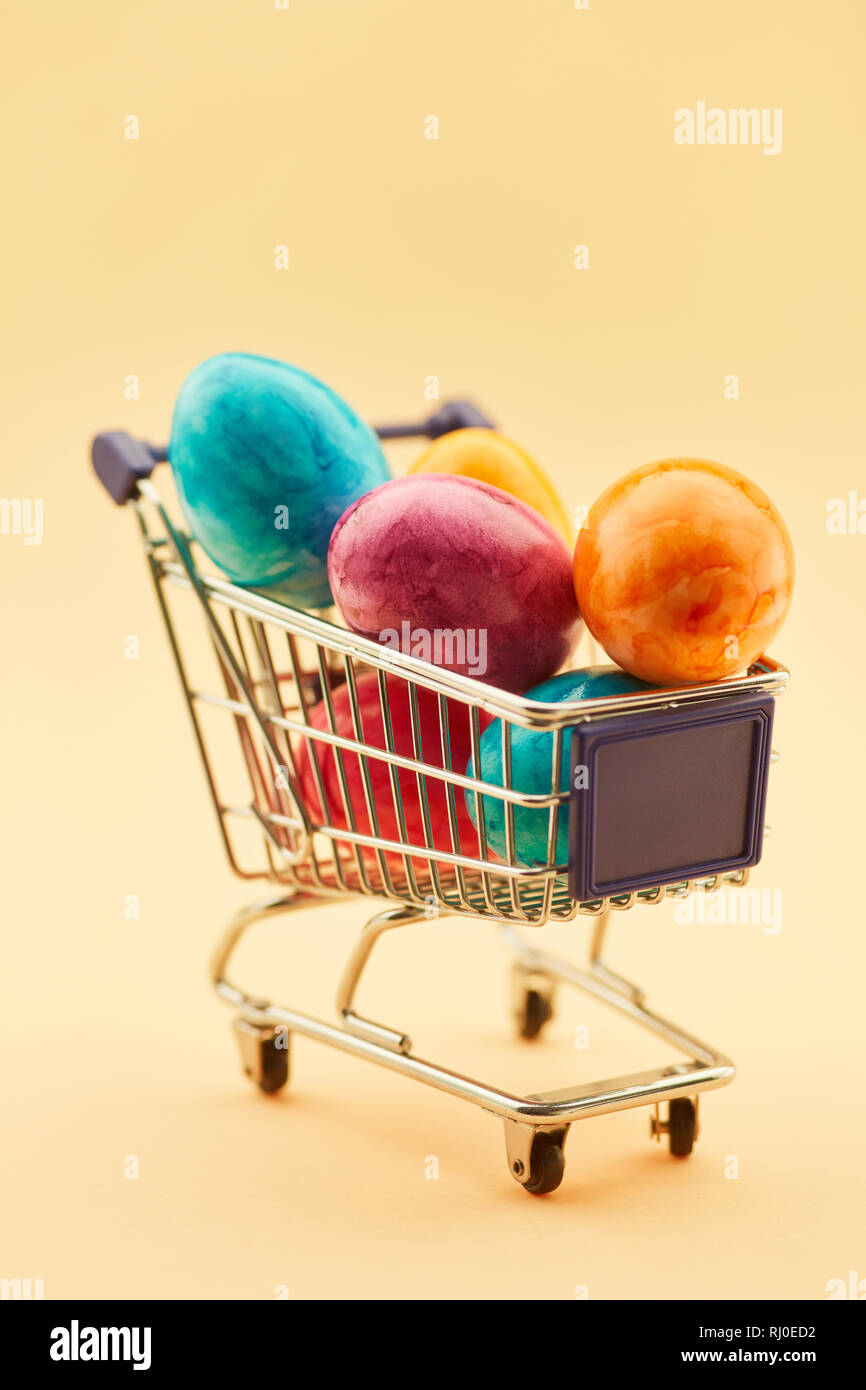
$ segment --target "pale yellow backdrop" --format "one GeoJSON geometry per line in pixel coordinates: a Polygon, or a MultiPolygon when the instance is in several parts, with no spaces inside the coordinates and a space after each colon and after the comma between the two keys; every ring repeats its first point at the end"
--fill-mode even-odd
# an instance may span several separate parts
{"type": "MultiPolygon", "coordinates": [[[[295,1298],[571,1298],[584,1285],[592,1298],[824,1297],[828,1280],[866,1274],[864,1171],[863,697],[866,536],[827,534],[827,501],[866,491],[863,414],[864,230],[863,157],[866,9],[855,0],[592,1],[584,12],[567,0],[288,0],[151,0],[3,6],[3,496],[44,498],[43,544],[0,535],[4,611],[0,1188],[0,1276],[43,1278],[45,1296],[271,1297],[281,1285],[295,1298]],[[111,426],[165,441],[176,390],[197,360],[227,348],[282,356],[321,375],[371,419],[424,412],[424,378],[437,374],[443,395],[470,394],[551,471],[570,507],[589,502],[615,476],[654,457],[688,452],[728,461],[764,485],[790,523],[800,567],[793,611],[774,652],[794,673],[779,713],[769,818],[775,831],[754,882],[784,891],[784,928],[677,926],[670,906],[616,920],[615,960],[649,987],[650,1001],[730,1052],[741,1070],[734,1086],[705,1098],[701,1144],[685,1166],[648,1145],[644,1110],[573,1127],[565,1183],[554,1199],[530,1200],[507,1175],[500,1124],[457,1102],[301,1040],[286,1099],[263,1101],[241,1079],[223,1010],[208,992],[204,965],[223,918],[249,895],[225,867],[131,518],[112,509],[87,470],[89,435],[111,426]],[[783,152],[675,145],[673,113],[696,104],[783,108],[783,152]],[[123,659],[127,635],[140,637],[140,660],[123,659]],[[276,245],[289,246],[290,269],[274,269],[276,245]],[[140,920],[123,917],[128,894],[140,897],[140,920]],[[574,269],[575,246],[589,247],[589,269],[574,269]],[[126,117],[139,117],[140,139],[124,139],[126,117]],[[427,1155],[439,1156],[439,1180],[424,1177],[427,1155]],[[140,399],[123,397],[129,375],[140,378],[140,399]],[[127,1155],[139,1158],[139,1180],[124,1178],[127,1155]]],[[[419,928],[387,943],[366,994],[369,1010],[413,1031],[421,1053],[529,1090],[643,1066],[647,1047],[615,1020],[568,1002],[542,1043],[521,1050],[510,1035],[504,956],[489,925],[461,922],[419,928]],[[579,1022],[591,1024],[589,1053],[570,1043],[579,1022]]],[[[364,905],[349,903],[265,932],[248,953],[249,973],[285,1003],[323,1010],[364,905]]],[[[562,950],[583,951],[589,928],[581,921],[546,933],[562,950]]]]}

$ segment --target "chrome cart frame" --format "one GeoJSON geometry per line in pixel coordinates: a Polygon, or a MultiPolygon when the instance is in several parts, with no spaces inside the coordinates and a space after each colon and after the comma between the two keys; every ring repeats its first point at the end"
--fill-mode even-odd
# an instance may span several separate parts
{"type": "MultiPolygon", "coordinates": [[[[743,677],[718,683],[562,704],[536,703],[372,643],[319,616],[289,608],[211,574],[149,476],[165,453],[117,433],[96,436],[93,465],[115,501],[133,506],[230,864],[237,876],[274,883],[277,894],[238,913],[221,940],[211,968],[214,988],[235,1010],[234,1026],[245,1071],[264,1092],[280,1091],[289,1078],[289,1037],[302,1034],[469,1101],[504,1120],[509,1171],[529,1193],[552,1192],[562,1180],[567,1129],[576,1120],[642,1105],[652,1106],[651,1135],[667,1134],[673,1155],[687,1156],[697,1135],[697,1097],[734,1079],[734,1066],[724,1055],[647,1008],[642,990],[606,966],[602,953],[612,912],[747,880],[748,869],[576,903],[568,890],[567,868],[555,860],[559,819],[568,814],[569,793],[558,790],[562,740],[575,726],[635,712],[664,711],[740,693],[781,693],[788,670],[765,657],[743,677]],[[373,949],[386,932],[421,920],[455,914],[495,922],[513,957],[514,1006],[520,1033],[534,1038],[551,1016],[555,986],[570,985],[602,1001],[661,1038],[687,1060],[669,1066],[541,1094],[516,1096],[417,1057],[406,1032],[366,1018],[355,1006],[357,987],[373,949]],[[230,980],[227,969],[240,938],[257,922],[348,895],[382,897],[392,904],[368,921],[338,983],[335,1022],[330,1023],[249,994],[230,980]],[[511,785],[511,733],[516,727],[551,733],[551,792],[529,796],[511,785]],[[533,946],[518,930],[579,914],[595,917],[589,961],[583,969],[533,946]],[[235,725],[243,783],[240,795],[224,795],[205,718],[235,725]],[[547,863],[523,866],[515,853],[514,808],[531,808],[548,816],[547,863]],[[495,786],[469,774],[480,767],[481,719],[502,721],[504,785],[495,786]],[[449,712],[461,706],[468,712],[473,760],[467,770],[449,765],[449,712]],[[356,685],[365,672],[378,683],[384,741],[368,742],[356,685]],[[395,682],[405,683],[411,710],[412,747],[400,747],[395,739],[389,705],[395,682]],[[482,796],[505,804],[508,856],[497,856],[487,842],[482,796]],[[442,735],[433,757],[421,734],[420,691],[434,696],[442,735]],[[433,787],[445,791],[450,850],[434,842],[429,799],[433,787]],[[474,799],[476,832],[471,846],[459,824],[457,797],[474,799]],[[384,768],[397,834],[386,837],[380,824],[384,768]],[[405,812],[408,797],[418,797],[424,834],[410,835],[405,812]],[[209,675],[192,677],[190,652],[196,643],[208,657],[209,675]],[[352,729],[335,715],[334,694],[345,686],[352,729]],[[196,629],[195,639],[183,636],[177,610],[183,604],[196,629]],[[240,831],[252,832],[252,858],[246,860],[238,840],[240,831]],[[304,791],[302,760],[315,785],[315,798],[304,791]]],[[[474,408],[456,402],[418,426],[383,427],[381,436],[432,435],[485,420],[474,408]]]]}

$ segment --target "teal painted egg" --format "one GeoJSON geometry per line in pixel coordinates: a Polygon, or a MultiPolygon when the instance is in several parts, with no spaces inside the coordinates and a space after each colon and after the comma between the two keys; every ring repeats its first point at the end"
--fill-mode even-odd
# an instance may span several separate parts
{"type": "Polygon", "coordinates": [[[327,575],[327,553],[333,525],[353,501],[391,476],[376,435],[334,391],[301,369],[267,358],[233,352],[212,358],[199,365],[184,382],[175,407],[169,456],[180,500],[193,537],[232,581],[297,607],[325,607],[332,602],[327,575]]]}
{"type": "MultiPolygon", "coordinates": [[[[524,698],[549,703],[563,703],[631,693],[655,688],[613,666],[595,666],[562,673],[536,686],[524,698]]],[[[552,732],[537,731],[511,726],[511,784],[515,790],[528,794],[549,795],[552,789],[554,736],[552,732]]],[[[514,806],[514,838],[517,863],[533,867],[546,864],[550,809],[514,806]]],[[[496,719],[487,728],[480,740],[481,779],[493,785],[504,787],[501,720],[496,719]]],[[[482,799],[485,829],[490,848],[503,859],[507,859],[506,802],[485,795],[482,799]]],[[[568,860],[568,803],[562,803],[559,812],[556,847],[556,863],[565,865],[568,860]]],[[[563,730],[558,788],[561,792],[570,788],[571,735],[563,730]]],[[[466,805],[474,825],[478,826],[474,793],[466,789],[466,805]]],[[[471,758],[466,770],[467,776],[475,776],[471,758]]]]}

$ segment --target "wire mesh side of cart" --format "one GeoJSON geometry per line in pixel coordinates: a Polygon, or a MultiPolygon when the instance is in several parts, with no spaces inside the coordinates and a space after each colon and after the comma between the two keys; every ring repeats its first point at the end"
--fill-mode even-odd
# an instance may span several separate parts
{"type": "MultiPolygon", "coordinates": [[[[143,481],[135,506],[160,606],[183,687],[229,861],[237,875],[324,894],[345,893],[378,896],[426,909],[530,924],[658,902],[666,895],[746,881],[747,870],[576,903],[569,892],[567,864],[555,862],[559,828],[567,821],[569,792],[559,789],[563,742],[579,722],[718,698],[718,684],[562,705],[537,704],[379,646],[314,616],[279,605],[200,569],[194,544],[172,520],[152,482],[143,481]],[[550,748],[549,791],[531,796],[513,788],[512,742],[516,728],[548,731],[550,748]],[[514,809],[528,808],[547,820],[546,862],[530,868],[517,860],[514,809]],[[502,785],[479,778],[481,735],[491,717],[500,720],[502,785]],[[483,797],[502,804],[506,854],[496,854],[488,843],[483,797]],[[452,729],[456,719],[467,725],[471,758],[466,766],[452,766],[452,729]],[[403,738],[395,737],[394,705],[401,706],[403,738]],[[471,827],[461,809],[466,797],[473,810],[471,827]]],[[[740,680],[724,682],[724,692],[778,690],[787,672],[765,659],[740,680]]]]}

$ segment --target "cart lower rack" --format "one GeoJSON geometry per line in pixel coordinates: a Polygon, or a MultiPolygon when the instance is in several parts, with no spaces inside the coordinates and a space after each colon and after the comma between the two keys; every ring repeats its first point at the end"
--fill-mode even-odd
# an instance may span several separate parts
{"type": "MultiPolygon", "coordinates": [[[[789,677],[785,668],[765,657],[744,676],[713,684],[553,705],[527,700],[377,645],[315,615],[291,609],[210,574],[150,477],[167,453],[111,432],[93,440],[93,466],[115,501],[135,511],[229,862],[237,876],[270,882],[278,892],[237,915],[218,946],[211,971],[215,989],[235,1010],[234,1026],[245,1072],[267,1093],[288,1082],[291,1034],[307,1036],[469,1101],[503,1119],[509,1172],[528,1193],[549,1193],[562,1181],[567,1130],[577,1120],[637,1106],[652,1107],[651,1135],[667,1135],[672,1155],[687,1157],[698,1134],[698,1095],[733,1080],[734,1066],[724,1055],[647,1008],[642,990],[606,966],[602,950],[612,913],[745,881],[761,850],[773,704],[789,677]],[[453,913],[495,923],[511,953],[515,1012],[522,1037],[535,1038],[551,1016],[557,985],[582,990],[654,1033],[686,1059],[673,1065],[543,1094],[516,1096],[415,1056],[407,1033],[364,1017],[354,1002],[362,973],[380,937],[394,928],[453,913]],[[368,921],[339,981],[334,1023],[247,994],[227,976],[234,947],[255,922],[347,896],[384,898],[387,906],[368,921]],[[520,930],[579,914],[595,917],[589,960],[583,969],[535,947],[520,930]],[[512,785],[511,742],[515,729],[549,734],[550,791],[531,796],[512,785]],[[518,859],[513,819],[517,809],[547,818],[547,861],[527,866],[518,859]],[[490,719],[501,721],[503,785],[482,781],[479,744],[490,719]],[[586,799],[561,788],[559,767],[570,738],[573,765],[589,769],[595,793],[586,799]],[[488,796],[504,806],[507,853],[497,855],[488,843],[484,809],[488,796]],[[448,721],[467,720],[472,757],[467,767],[451,765],[448,721]],[[397,698],[408,708],[411,738],[400,741],[391,716],[397,698]],[[361,679],[376,686],[375,730],[357,692],[361,679]],[[555,862],[560,817],[569,825],[569,863],[555,862]],[[465,796],[475,810],[471,835],[459,810],[465,796]],[[627,758],[611,756],[628,744],[627,758]]],[[[452,403],[418,426],[382,427],[381,436],[435,434],[488,421],[467,403],[452,403]]]]}

